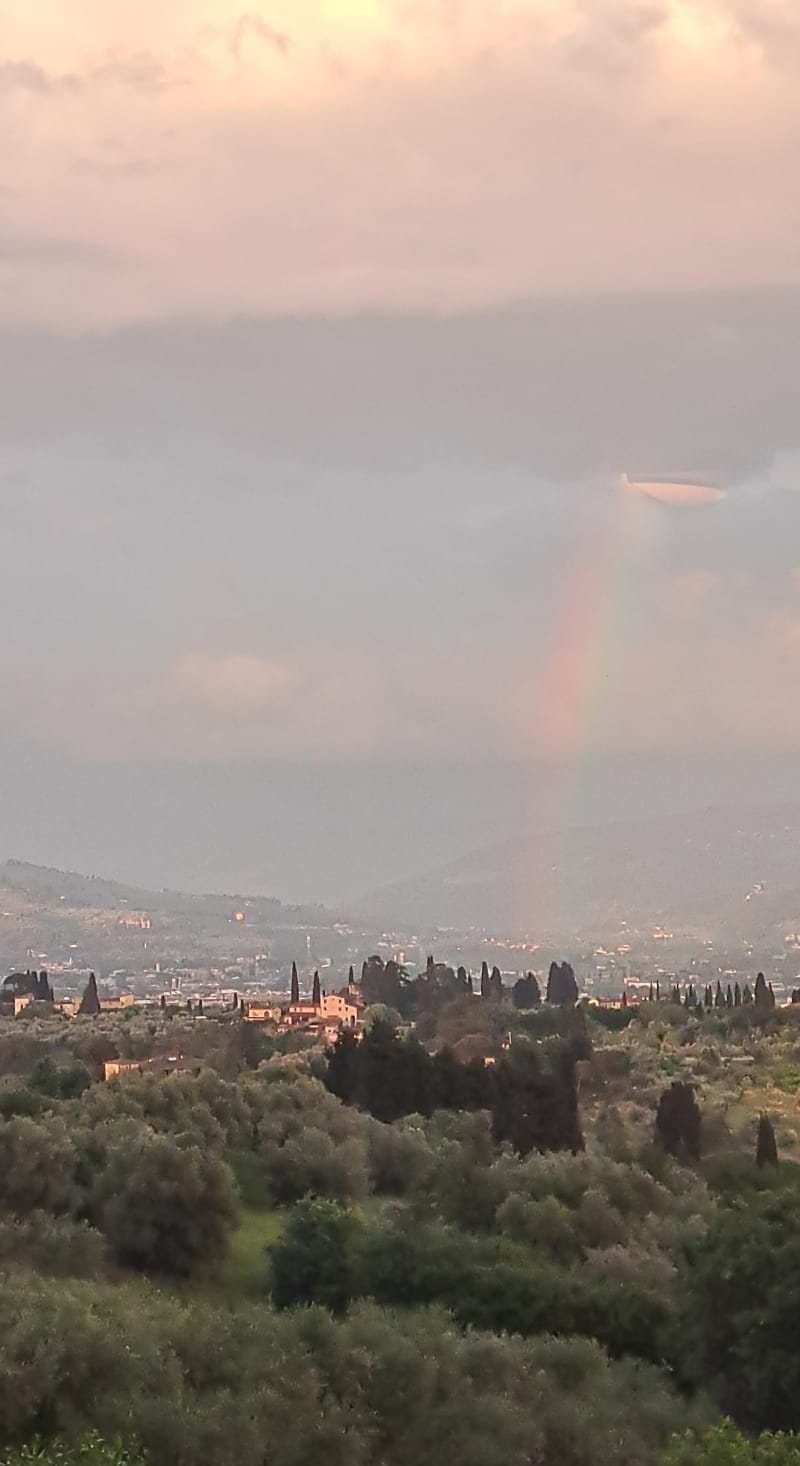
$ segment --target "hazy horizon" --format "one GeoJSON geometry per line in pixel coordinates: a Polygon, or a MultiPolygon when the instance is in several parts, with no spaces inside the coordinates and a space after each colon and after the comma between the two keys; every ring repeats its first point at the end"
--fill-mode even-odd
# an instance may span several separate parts
{"type": "Polygon", "coordinates": [[[290,904],[317,903],[345,912],[368,893],[445,868],[461,858],[520,837],[716,809],[738,811],[800,807],[800,772],[791,753],[768,761],[746,753],[721,766],[714,751],[683,756],[617,755],[581,766],[501,764],[490,765],[338,763],[334,764],[278,763],[256,766],[137,764],[120,769],[67,758],[54,767],[19,761],[12,778],[0,777],[5,827],[0,859],[17,859],[122,881],[144,888],[273,896],[290,904]]]}

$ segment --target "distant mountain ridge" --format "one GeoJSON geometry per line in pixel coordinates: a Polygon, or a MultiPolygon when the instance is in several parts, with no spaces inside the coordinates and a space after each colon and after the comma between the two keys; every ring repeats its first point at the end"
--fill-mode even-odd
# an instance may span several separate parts
{"type": "Polygon", "coordinates": [[[788,926],[800,928],[800,803],[738,810],[711,809],[601,825],[555,833],[541,831],[471,852],[459,860],[425,875],[369,892],[352,904],[361,917],[387,923],[525,933],[561,938],[583,935],[593,940],[625,923],[647,931],[664,924],[715,938],[727,935],[765,938],[788,926]]]}
{"type": "Polygon", "coordinates": [[[86,875],[11,859],[0,862],[0,890],[10,891],[36,904],[63,903],[74,908],[113,910],[137,909],[178,915],[203,909],[209,914],[216,912],[228,914],[234,904],[242,902],[266,915],[288,914],[334,918],[323,906],[287,905],[272,897],[249,896],[240,892],[191,894],[165,889],[153,891],[104,877],[86,875]]]}
{"type": "Polygon", "coordinates": [[[309,932],[323,933],[325,949],[334,944],[336,916],[320,907],[285,905],[271,898],[224,894],[199,895],[163,890],[157,892],[110,880],[9,860],[0,864],[0,966],[18,967],[33,959],[45,966],[68,961],[103,972],[144,968],[156,961],[193,965],[218,963],[240,958],[252,961],[256,953],[270,952],[274,958],[286,963],[304,949],[309,932]]]}

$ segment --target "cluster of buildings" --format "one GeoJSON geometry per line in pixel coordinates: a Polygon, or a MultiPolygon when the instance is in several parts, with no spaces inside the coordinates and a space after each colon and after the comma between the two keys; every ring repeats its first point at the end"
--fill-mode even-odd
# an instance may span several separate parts
{"type": "MultiPolygon", "coordinates": [[[[342,1028],[360,1034],[364,1004],[361,992],[354,980],[352,967],[346,987],[336,993],[321,990],[319,974],[315,972],[311,994],[301,999],[297,969],[293,963],[289,1002],[272,994],[243,998],[234,993],[229,1005],[209,1004],[209,1011],[218,1011],[223,1006],[242,1021],[263,1026],[278,1035],[297,1030],[324,1043],[334,1042],[342,1028]]],[[[101,996],[94,973],[90,973],[82,996],[56,1001],[47,973],[27,970],[10,974],[0,987],[0,1016],[16,1017],[33,1003],[42,1002],[69,1017],[79,1016],[94,1017],[107,1012],[119,1012],[142,1006],[153,1007],[156,1002],[138,1003],[131,993],[109,997],[101,996]]],[[[205,1012],[202,999],[195,1004],[189,999],[185,1009],[200,1016],[205,1012]]],[[[157,1000],[163,1010],[173,1006],[173,999],[164,994],[157,1000]]]]}
{"type": "Polygon", "coordinates": [[[283,1034],[297,1030],[326,1044],[335,1042],[343,1028],[357,1034],[361,1032],[364,1003],[361,991],[354,980],[352,967],[346,987],[336,993],[321,990],[319,974],[315,973],[310,998],[300,999],[298,971],[294,963],[292,967],[291,992],[289,1002],[280,1002],[269,996],[262,1000],[251,998],[241,1003],[242,1016],[245,1021],[266,1026],[274,1033],[283,1034]]]}

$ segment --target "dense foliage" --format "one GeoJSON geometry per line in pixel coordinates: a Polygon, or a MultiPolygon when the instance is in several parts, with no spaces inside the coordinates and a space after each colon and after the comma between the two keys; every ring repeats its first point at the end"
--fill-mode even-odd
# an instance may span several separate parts
{"type": "Polygon", "coordinates": [[[474,1466],[593,1466],[598,1459],[622,1466],[784,1466],[796,1458],[800,1417],[794,1305],[800,1274],[796,1226],[800,1148],[790,1076],[797,1061],[800,1006],[776,1011],[759,985],[760,1002],[654,1001],[629,1010],[577,1010],[567,998],[568,973],[559,967],[549,1003],[527,977],[509,999],[488,966],[474,995],[465,973],[431,962],[416,982],[377,960],[369,969],[375,1000],[361,1043],[345,1037],[326,1056],[269,1040],[253,1024],[165,1012],[64,1019],[53,1012],[0,1022],[0,1440],[7,1466],[42,1461],[57,1466],[315,1466],[419,1466],[447,1452],[474,1466]],[[100,1082],[104,1058],[173,1052],[191,1055],[190,1072],[100,1082]],[[413,1033],[396,1031],[410,1004],[416,1016],[413,1033]]]}
{"type": "Polygon", "coordinates": [[[343,1031],[328,1058],[325,1080],[328,1089],[346,1104],[356,1104],[387,1123],[412,1114],[430,1115],[436,1110],[489,1111],[496,1141],[508,1141],[522,1156],[534,1150],[581,1149],[583,1144],[578,1114],[575,1073],[576,1053],[570,1044],[559,1045],[545,1065],[536,1049],[521,1046],[489,1066],[480,1058],[468,1064],[460,1063],[447,1047],[431,1055],[415,1037],[401,1039],[390,1025],[377,1022],[360,1042],[349,1031],[343,1031]]]}

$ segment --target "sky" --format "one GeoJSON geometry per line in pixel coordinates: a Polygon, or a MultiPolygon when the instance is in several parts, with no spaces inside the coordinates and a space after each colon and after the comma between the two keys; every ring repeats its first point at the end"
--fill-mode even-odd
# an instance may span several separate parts
{"type": "MultiPolygon", "coordinates": [[[[658,804],[695,759],[691,798],[725,797],[766,792],[800,746],[800,92],[800,14],[793,0],[281,0],[250,10],[228,0],[163,0],[111,7],[106,0],[33,0],[0,10],[0,577],[4,853],[162,883],[234,885],[332,901],[375,882],[375,844],[388,882],[543,814],[530,791],[531,768],[607,768],[605,806],[625,806],[624,760],[639,759],[634,805],[658,804]]],[[[580,821],[582,780],[562,779],[548,819],[580,821]]]]}

